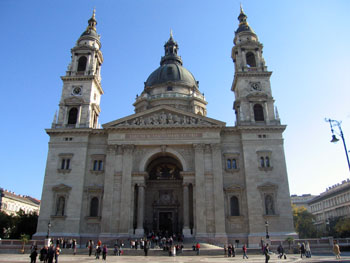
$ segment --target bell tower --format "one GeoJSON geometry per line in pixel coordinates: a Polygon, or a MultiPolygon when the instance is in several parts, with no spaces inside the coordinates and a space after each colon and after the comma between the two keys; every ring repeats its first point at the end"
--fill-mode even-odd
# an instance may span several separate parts
{"type": "Polygon", "coordinates": [[[236,116],[236,125],[274,125],[281,124],[278,115],[274,108],[274,101],[271,90],[270,79],[272,72],[267,70],[263,56],[263,46],[259,41],[257,36],[247,22],[247,17],[241,5],[239,17],[239,26],[235,33],[234,44],[232,51],[231,56],[235,65],[235,72],[234,79],[231,90],[235,93],[235,101],[233,106],[236,116]]]}
{"type": "Polygon", "coordinates": [[[66,72],[66,75],[61,77],[63,84],[61,99],[59,105],[58,121],[55,116],[52,128],[98,128],[98,119],[100,112],[100,99],[103,92],[101,85],[101,77],[100,72],[103,59],[101,48],[100,37],[97,33],[96,28],[95,9],[92,16],[88,21],[88,25],[86,29],[81,35],[76,44],[71,50],[71,61],[66,72]]]}

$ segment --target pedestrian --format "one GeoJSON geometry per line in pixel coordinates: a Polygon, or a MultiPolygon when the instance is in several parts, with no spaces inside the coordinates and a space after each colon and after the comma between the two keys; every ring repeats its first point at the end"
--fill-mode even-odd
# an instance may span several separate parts
{"type": "Polygon", "coordinates": [[[306,245],[305,249],[306,255],[307,258],[311,258],[311,251],[309,242],[307,242],[306,245]]]}
{"type": "Polygon", "coordinates": [[[232,246],[231,244],[232,250],[232,257],[235,257],[236,249],[235,245],[236,246],[234,243],[232,246]]]}
{"type": "Polygon", "coordinates": [[[48,254],[48,250],[47,246],[44,246],[40,251],[40,253],[39,260],[45,262],[43,263],[47,263],[47,258],[48,260],[47,256],[48,254]]]}
{"type": "Polygon", "coordinates": [[[282,245],[282,244],[281,242],[277,249],[278,254],[279,254],[278,258],[282,259],[282,258],[284,254],[284,249],[282,245]]]}
{"type": "Polygon", "coordinates": [[[247,251],[247,247],[245,243],[242,248],[243,254],[243,259],[247,258],[248,260],[247,251]]]}
{"type": "Polygon", "coordinates": [[[73,255],[76,255],[77,249],[77,241],[74,239],[73,238],[72,245],[73,251],[73,255]]]}
{"type": "Polygon", "coordinates": [[[102,251],[102,258],[105,262],[106,260],[108,250],[106,245],[104,245],[102,251]]]}
{"type": "Polygon", "coordinates": [[[197,241],[196,245],[195,249],[196,247],[196,254],[199,255],[200,255],[200,245],[197,241]]]}
{"type": "Polygon", "coordinates": [[[93,239],[92,241],[91,238],[88,242],[88,244],[89,256],[91,256],[94,245],[93,239]]]}
{"type": "Polygon", "coordinates": [[[265,263],[269,263],[268,262],[270,258],[269,252],[270,252],[269,248],[269,244],[267,243],[265,246],[264,252],[265,258],[265,263]]]}
{"type": "Polygon", "coordinates": [[[55,250],[53,246],[53,244],[51,244],[48,250],[48,263],[53,263],[53,259],[55,255],[55,250]]]}
{"type": "Polygon", "coordinates": [[[340,259],[341,258],[340,255],[340,250],[339,246],[335,240],[333,242],[333,251],[336,257],[336,259],[340,259]]]}
{"type": "Polygon", "coordinates": [[[36,263],[36,259],[38,254],[37,252],[37,248],[38,247],[34,246],[30,255],[31,261],[31,263],[36,263]]]}
{"type": "Polygon", "coordinates": [[[101,248],[99,245],[96,245],[96,249],[95,256],[96,254],[96,259],[99,259],[100,258],[101,248]]]}
{"type": "Polygon", "coordinates": [[[145,240],[143,246],[145,256],[148,256],[149,245],[149,241],[145,240]]]}
{"type": "Polygon", "coordinates": [[[57,246],[56,244],[55,253],[55,263],[58,263],[58,259],[61,251],[59,244],[57,246]]]}
{"type": "Polygon", "coordinates": [[[304,254],[305,257],[305,243],[302,243],[300,246],[300,254],[301,258],[302,258],[304,254]]]}

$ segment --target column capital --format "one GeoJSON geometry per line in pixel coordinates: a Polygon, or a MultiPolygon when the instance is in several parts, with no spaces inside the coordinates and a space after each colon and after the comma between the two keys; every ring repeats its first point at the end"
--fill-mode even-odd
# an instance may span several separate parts
{"type": "Polygon", "coordinates": [[[134,149],[135,149],[135,145],[131,144],[125,144],[127,145],[122,145],[122,149],[124,153],[130,154],[133,153],[134,149]]]}
{"type": "Polygon", "coordinates": [[[118,147],[118,145],[107,145],[107,154],[116,154],[118,147]]]}
{"type": "Polygon", "coordinates": [[[203,151],[205,148],[205,144],[201,143],[197,144],[193,144],[193,148],[194,148],[196,152],[199,151],[203,151]]]}
{"type": "Polygon", "coordinates": [[[211,149],[214,151],[222,150],[221,149],[221,144],[219,143],[214,143],[210,144],[211,149]]]}

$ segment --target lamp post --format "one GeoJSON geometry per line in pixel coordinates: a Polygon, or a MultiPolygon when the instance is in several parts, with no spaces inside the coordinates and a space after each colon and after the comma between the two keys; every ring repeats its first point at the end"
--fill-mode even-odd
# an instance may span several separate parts
{"type": "Polygon", "coordinates": [[[325,118],[325,121],[328,122],[329,122],[332,134],[332,138],[331,142],[334,143],[338,142],[339,140],[334,133],[335,133],[333,126],[337,126],[339,130],[339,133],[337,133],[341,138],[343,142],[344,147],[346,156],[349,169],[350,171],[350,164],[349,160],[348,153],[345,141],[342,129],[341,128],[341,122],[338,122],[340,121],[325,118]]]}
{"type": "Polygon", "coordinates": [[[46,238],[49,239],[50,234],[51,222],[49,221],[48,225],[47,234],[46,238]]]}
{"type": "Polygon", "coordinates": [[[265,221],[266,235],[266,239],[269,239],[269,235],[268,230],[269,225],[268,221],[265,221]]]}

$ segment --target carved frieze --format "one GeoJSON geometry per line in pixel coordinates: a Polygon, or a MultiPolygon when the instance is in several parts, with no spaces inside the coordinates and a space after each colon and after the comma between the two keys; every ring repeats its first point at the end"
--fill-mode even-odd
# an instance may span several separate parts
{"type": "Polygon", "coordinates": [[[133,119],[129,120],[126,120],[123,122],[115,125],[118,126],[136,126],[169,125],[213,125],[213,123],[211,123],[199,117],[194,117],[183,115],[162,111],[162,112],[153,113],[153,114],[146,116],[137,117],[133,119]]]}

